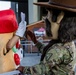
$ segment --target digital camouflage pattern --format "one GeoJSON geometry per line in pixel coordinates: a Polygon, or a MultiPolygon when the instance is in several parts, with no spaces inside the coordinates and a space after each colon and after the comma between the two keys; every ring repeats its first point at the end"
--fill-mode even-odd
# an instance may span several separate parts
{"type": "MultiPolygon", "coordinates": [[[[73,60],[73,53],[72,49],[70,45],[70,43],[69,43],[65,45],[58,43],[59,44],[54,44],[53,46],[48,49],[43,61],[42,61],[38,64],[31,67],[25,67],[24,72],[23,70],[24,74],[37,75],[75,75],[73,71],[72,72],[73,66],[73,64],[71,64],[73,60]]],[[[40,51],[42,54],[43,52],[44,45],[39,42],[36,44],[36,45],[40,51]]]]}

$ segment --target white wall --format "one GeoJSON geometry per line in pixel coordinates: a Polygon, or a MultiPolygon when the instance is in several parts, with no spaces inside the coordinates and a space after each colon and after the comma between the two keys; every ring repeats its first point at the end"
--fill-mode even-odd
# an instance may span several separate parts
{"type": "Polygon", "coordinates": [[[32,3],[37,2],[37,0],[28,0],[28,10],[29,14],[28,12],[29,18],[29,24],[34,22],[38,21],[38,6],[37,6],[32,3]]]}

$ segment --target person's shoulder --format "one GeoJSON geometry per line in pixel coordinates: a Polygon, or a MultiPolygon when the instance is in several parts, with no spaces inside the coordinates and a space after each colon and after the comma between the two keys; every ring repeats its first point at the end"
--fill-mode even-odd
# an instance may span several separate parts
{"type": "Polygon", "coordinates": [[[53,45],[52,44],[51,48],[56,48],[56,49],[64,47],[63,46],[63,44],[61,43],[57,43],[53,45]]]}
{"type": "Polygon", "coordinates": [[[69,53],[69,52],[65,46],[61,43],[58,43],[54,44],[54,45],[50,47],[48,51],[50,51],[54,53],[55,51],[55,53],[59,53],[64,54],[65,53],[69,53]]]}

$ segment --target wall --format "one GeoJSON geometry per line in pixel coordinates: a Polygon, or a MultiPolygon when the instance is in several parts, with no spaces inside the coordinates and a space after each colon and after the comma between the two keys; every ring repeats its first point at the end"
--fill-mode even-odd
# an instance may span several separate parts
{"type": "Polygon", "coordinates": [[[32,3],[37,2],[37,0],[28,0],[28,16],[29,14],[28,18],[29,17],[28,21],[29,19],[29,24],[33,23],[37,21],[38,21],[38,7],[32,3]]]}

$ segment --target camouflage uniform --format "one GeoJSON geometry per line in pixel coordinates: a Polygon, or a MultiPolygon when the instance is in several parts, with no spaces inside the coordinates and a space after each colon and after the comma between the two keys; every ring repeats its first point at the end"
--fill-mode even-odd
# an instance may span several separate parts
{"type": "MultiPolygon", "coordinates": [[[[23,70],[24,74],[37,75],[76,75],[70,72],[72,72],[72,67],[71,63],[73,60],[73,54],[71,46],[68,44],[69,45],[65,45],[58,43],[59,44],[54,44],[53,46],[48,49],[43,61],[42,61],[38,64],[31,67],[25,67],[24,72],[23,70]]],[[[40,51],[42,54],[43,52],[44,45],[41,43],[39,41],[36,45],[40,51]]]]}

